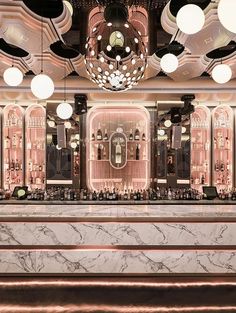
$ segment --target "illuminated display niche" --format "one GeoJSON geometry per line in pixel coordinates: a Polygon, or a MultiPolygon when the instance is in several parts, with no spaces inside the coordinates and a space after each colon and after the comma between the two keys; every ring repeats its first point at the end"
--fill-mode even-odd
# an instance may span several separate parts
{"type": "Polygon", "coordinates": [[[116,189],[123,190],[140,190],[148,187],[150,178],[150,129],[149,131],[150,119],[149,113],[144,107],[140,106],[129,105],[127,106],[95,106],[88,112],[87,121],[87,185],[89,189],[98,191],[106,188],[110,190],[116,189]]]}

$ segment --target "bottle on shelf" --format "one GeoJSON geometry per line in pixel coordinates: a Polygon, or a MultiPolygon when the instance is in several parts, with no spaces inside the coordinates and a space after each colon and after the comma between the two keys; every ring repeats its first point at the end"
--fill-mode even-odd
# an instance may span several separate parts
{"type": "Polygon", "coordinates": [[[138,128],[136,128],[134,135],[134,140],[138,140],[136,141],[140,140],[140,132],[138,128]]]}
{"type": "Polygon", "coordinates": [[[225,146],[227,150],[230,150],[230,141],[228,135],[225,140],[225,146]]]}
{"type": "Polygon", "coordinates": [[[142,141],[145,141],[146,140],[146,136],[144,132],[142,135],[142,141]]]}
{"type": "Polygon", "coordinates": [[[102,159],[102,151],[101,146],[99,143],[97,150],[97,159],[100,160],[102,159]]]}
{"type": "Polygon", "coordinates": [[[129,140],[129,141],[133,141],[133,133],[132,129],[130,129],[129,140]]]}
{"type": "Polygon", "coordinates": [[[96,139],[97,140],[99,141],[103,139],[102,136],[102,132],[101,128],[100,123],[99,123],[97,132],[96,139]]]}
{"type": "Polygon", "coordinates": [[[18,159],[16,159],[15,166],[15,170],[18,171],[20,170],[20,165],[18,161],[18,159]]]}
{"type": "Polygon", "coordinates": [[[107,129],[105,129],[104,138],[103,138],[106,142],[108,140],[108,136],[107,129]]]}
{"type": "Polygon", "coordinates": [[[12,160],[10,166],[10,170],[13,171],[15,170],[15,163],[13,159],[12,160]]]}
{"type": "Polygon", "coordinates": [[[116,164],[120,164],[122,163],[122,159],[121,148],[120,142],[118,139],[115,149],[115,162],[116,164]]]}
{"type": "Polygon", "coordinates": [[[133,160],[134,158],[134,150],[133,146],[131,146],[130,151],[130,159],[133,160]]]}
{"type": "Polygon", "coordinates": [[[11,141],[9,136],[6,136],[4,140],[4,147],[5,149],[9,149],[11,145],[11,141]]]}
{"type": "Polygon", "coordinates": [[[140,158],[140,149],[138,143],[136,146],[136,160],[139,160],[140,158]]]}
{"type": "Polygon", "coordinates": [[[91,136],[91,141],[95,141],[95,136],[94,131],[91,136]]]}
{"type": "Polygon", "coordinates": [[[204,185],[205,183],[205,177],[203,173],[201,176],[201,184],[204,185]]]}

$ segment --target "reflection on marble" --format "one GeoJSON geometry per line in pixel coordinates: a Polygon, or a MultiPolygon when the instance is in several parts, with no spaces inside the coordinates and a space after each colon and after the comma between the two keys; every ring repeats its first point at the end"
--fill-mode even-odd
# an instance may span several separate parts
{"type": "Polygon", "coordinates": [[[166,218],[185,217],[204,217],[236,217],[236,204],[214,204],[210,202],[207,204],[163,204],[142,204],[136,205],[132,204],[108,204],[98,205],[84,204],[80,205],[71,203],[72,204],[44,204],[27,204],[0,204],[0,218],[13,217],[54,217],[61,218],[59,217],[91,218],[120,217],[118,218],[138,217],[145,218],[143,217],[155,218],[162,217],[166,218]]]}
{"type": "Polygon", "coordinates": [[[44,251],[0,251],[0,273],[24,273],[47,274],[49,273],[74,274],[78,273],[83,274],[123,274],[179,274],[206,274],[213,273],[217,274],[230,273],[236,273],[236,252],[226,251],[156,251],[136,251],[114,250],[106,250],[96,251],[90,250],[44,251]]]}
{"type": "Polygon", "coordinates": [[[172,223],[117,223],[113,222],[95,223],[53,223],[36,223],[28,222],[26,223],[0,223],[0,245],[74,245],[130,245],[192,245],[236,245],[236,223],[172,223]]]}

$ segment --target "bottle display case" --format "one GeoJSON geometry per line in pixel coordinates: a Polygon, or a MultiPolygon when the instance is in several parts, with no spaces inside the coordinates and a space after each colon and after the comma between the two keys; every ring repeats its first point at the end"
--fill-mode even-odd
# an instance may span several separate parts
{"type": "Polygon", "coordinates": [[[195,112],[191,116],[191,179],[191,187],[202,191],[202,186],[206,185],[206,186],[210,185],[211,179],[211,117],[211,113],[208,107],[203,105],[199,105],[195,107],[195,112]]]}
{"type": "Polygon", "coordinates": [[[217,188],[218,192],[223,189],[231,189],[233,182],[233,119],[233,111],[231,107],[227,105],[219,105],[212,111],[213,133],[213,156],[212,161],[213,183],[217,188]]]}
{"type": "Polygon", "coordinates": [[[149,160],[150,148],[149,131],[150,119],[149,112],[144,108],[140,106],[98,106],[90,110],[87,117],[87,185],[92,190],[116,189],[123,190],[140,190],[148,187],[150,176],[149,170],[150,164],[149,160]]]}
{"type": "Polygon", "coordinates": [[[45,124],[46,116],[45,109],[40,105],[36,104],[30,106],[26,109],[25,116],[25,178],[25,182],[30,190],[37,189],[44,189],[45,187],[46,168],[45,163],[45,151],[46,129],[45,124]]]}
{"type": "Polygon", "coordinates": [[[4,189],[13,191],[15,186],[24,184],[24,177],[23,172],[24,168],[23,164],[24,158],[23,159],[24,151],[24,136],[23,129],[24,115],[24,111],[22,107],[16,104],[10,104],[5,106],[3,110],[3,152],[3,185],[4,189]]]}

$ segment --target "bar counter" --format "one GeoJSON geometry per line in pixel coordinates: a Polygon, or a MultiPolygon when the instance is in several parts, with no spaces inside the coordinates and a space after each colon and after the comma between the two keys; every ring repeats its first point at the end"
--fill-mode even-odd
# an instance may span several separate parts
{"type": "Polygon", "coordinates": [[[236,203],[232,201],[178,201],[157,201],[153,204],[149,201],[135,202],[122,201],[118,202],[60,201],[51,202],[41,201],[8,200],[0,202],[0,275],[90,275],[208,275],[236,275],[236,203]]]}

